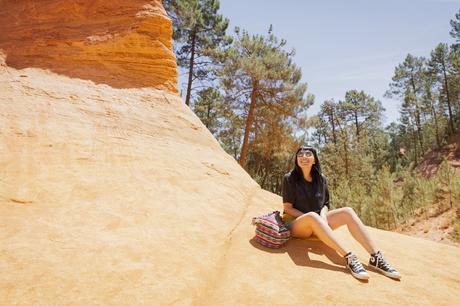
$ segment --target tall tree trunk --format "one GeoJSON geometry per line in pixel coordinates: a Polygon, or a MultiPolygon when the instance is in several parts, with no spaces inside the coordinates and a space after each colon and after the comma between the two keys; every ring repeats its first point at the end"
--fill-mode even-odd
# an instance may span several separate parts
{"type": "Polygon", "coordinates": [[[335,146],[337,143],[336,129],[335,125],[334,116],[334,108],[332,108],[331,111],[331,121],[333,136],[333,140],[335,146]]]}
{"type": "Polygon", "coordinates": [[[207,109],[206,126],[209,130],[210,120],[210,115],[212,106],[211,105],[212,102],[211,101],[207,101],[209,102],[207,109]]]}
{"type": "Polygon", "coordinates": [[[424,149],[423,140],[422,130],[420,116],[420,110],[418,104],[416,92],[415,81],[413,75],[411,75],[411,83],[414,95],[415,109],[415,117],[417,129],[417,134],[420,144],[422,152],[423,152],[424,149]]]}
{"type": "Polygon", "coordinates": [[[266,183],[267,178],[269,173],[273,173],[272,169],[271,168],[272,164],[271,166],[271,158],[270,160],[269,158],[268,163],[265,167],[265,172],[263,176],[262,181],[261,187],[264,188],[266,183]]]}
{"type": "Polygon", "coordinates": [[[433,117],[435,121],[435,131],[437,147],[439,149],[441,146],[439,134],[439,129],[438,124],[436,111],[432,100],[430,98],[430,101],[432,112],[433,117]]]}
{"type": "Polygon", "coordinates": [[[449,90],[447,78],[446,69],[445,64],[443,59],[441,64],[442,64],[444,80],[445,91],[446,95],[446,99],[448,107],[449,115],[449,123],[451,130],[452,135],[455,131],[453,123],[453,118],[451,104],[449,90]]]}
{"type": "Polygon", "coordinates": [[[348,181],[349,175],[349,162],[348,155],[347,136],[345,132],[344,143],[343,141],[344,157],[345,175],[345,176],[348,181]]]}
{"type": "Polygon", "coordinates": [[[414,157],[415,165],[419,164],[418,163],[418,159],[417,144],[416,134],[414,130],[412,133],[413,137],[414,149],[414,157]]]}
{"type": "Polygon", "coordinates": [[[258,88],[258,81],[253,79],[252,86],[251,99],[249,113],[246,122],[244,137],[243,142],[242,149],[239,162],[242,167],[244,168],[246,161],[247,154],[248,148],[248,141],[249,137],[250,129],[254,120],[254,111],[255,107],[258,88]]]}
{"type": "Polygon", "coordinates": [[[191,91],[193,78],[193,74],[194,58],[195,54],[196,36],[196,32],[192,30],[191,37],[192,41],[191,48],[191,54],[189,66],[189,72],[187,90],[186,96],[186,100],[185,102],[188,107],[190,104],[191,91]]]}
{"type": "Polygon", "coordinates": [[[354,111],[355,124],[356,128],[356,132],[358,143],[359,141],[359,127],[358,116],[357,111],[354,111]]]}

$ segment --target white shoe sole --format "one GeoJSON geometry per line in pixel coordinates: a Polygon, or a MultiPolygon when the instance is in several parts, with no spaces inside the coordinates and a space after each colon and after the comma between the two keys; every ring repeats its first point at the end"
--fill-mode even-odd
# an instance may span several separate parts
{"type": "Polygon", "coordinates": [[[353,276],[358,279],[363,280],[368,280],[369,278],[369,274],[365,273],[367,274],[361,274],[353,272],[349,267],[348,268],[350,271],[352,275],[353,276]]]}
{"type": "Polygon", "coordinates": [[[401,279],[401,275],[399,273],[397,274],[393,274],[388,272],[384,270],[379,268],[372,265],[369,265],[372,269],[376,271],[381,273],[390,278],[397,279],[401,279]]]}

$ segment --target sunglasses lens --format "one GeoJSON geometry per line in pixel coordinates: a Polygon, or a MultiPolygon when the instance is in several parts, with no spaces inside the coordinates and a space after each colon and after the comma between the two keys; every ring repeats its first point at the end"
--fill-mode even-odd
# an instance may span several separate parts
{"type": "Polygon", "coordinates": [[[310,151],[301,151],[296,155],[299,157],[305,156],[308,157],[312,157],[313,155],[314,154],[310,151]]]}

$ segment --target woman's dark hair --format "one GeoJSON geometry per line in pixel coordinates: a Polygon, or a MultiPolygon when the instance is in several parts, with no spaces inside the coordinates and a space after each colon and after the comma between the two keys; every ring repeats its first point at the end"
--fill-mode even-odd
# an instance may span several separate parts
{"type": "Polygon", "coordinates": [[[311,173],[313,179],[313,183],[316,185],[321,185],[323,179],[321,171],[321,168],[316,149],[310,146],[302,146],[300,147],[299,147],[294,156],[295,164],[294,168],[291,170],[291,174],[296,180],[300,180],[303,179],[303,173],[301,168],[298,164],[297,159],[297,153],[302,150],[308,150],[312,152],[314,156],[315,162],[316,163],[312,166],[311,173]]]}

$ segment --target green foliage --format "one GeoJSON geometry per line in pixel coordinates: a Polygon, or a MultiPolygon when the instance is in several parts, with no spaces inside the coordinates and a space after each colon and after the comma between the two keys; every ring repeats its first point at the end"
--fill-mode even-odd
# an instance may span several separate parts
{"type": "MultiPolygon", "coordinates": [[[[392,144],[391,148],[393,156],[402,148],[406,152],[406,156],[416,166],[421,158],[429,149],[440,148],[444,145],[448,136],[453,134],[460,126],[460,57],[459,50],[440,42],[432,51],[429,59],[408,55],[402,64],[397,65],[389,90],[385,93],[387,97],[402,99],[399,123],[394,123],[389,129],[392,144]]],[[[396,161],[393,157],[391,163],[392,169],[396,168],[396,161]]]]}
{"type": "Polygon", "coordinates": [[[313,135],[313,139],[317,139],[316,144],[321,150],[321,158],[324,171],[333,185],[340,186],[339,182],[344,180],[351,186],[358,185],[363,186],[365,193],[369,192],[376,172],[382,167],[389,158],[388,152],[389,140],[381,128],[381,122],[384,109],[379,101],[362,91],[350,90],[345,95],[345,100],[337,102],[330,100],[324,101],[317,116],[313,122],[316,131],[313,135]]]}
{"type": "Polygon", "coordinates": [[[216,135],[217,131],[222,127],[223,123],[219,119],[224,116],[225,109],[225,105],[223,96],[221,95],[219,91],[211,87],[198,91],[198,98],[194,101],[193,108],[195,113],[212,134],[216,135]]]}
{"type": "Polygon", "coordinates": [[[391,98],[402,98],[402,104],[400,113],[401,117],[401,130],[408,136],[403,138],[404,144],[413,155],[413,160],[417,163],[418,159],[425,149],[423,129],[423,119],[420,100],[423,92],[423,84],[424,68],[425,59],[413,56],[408,54],[403,63],[398,65],[395,69],[394,75],[390,84],[390,88],[385,95],[391,98]]]}
{"type": "Polygon", "coordinates": [[[394,191],[394,185],[392,177],[387,166],[384,166],[380,172],[369,196],[367,215],[372,225],[382,228],[389,229],[396,227],[397,219],[397,211],[395,206],[396,198],[394,191]]]}
{"type": "Polygon", "coordinates": [[[340,181],[332,188],[332,202],[335,208],[350,206],[355,210],[365,224],[379,228],[391,230],[410,218],[421,216],[429,217],[433,215],[433,207],[437,208],[440,213],[449,208],[451,195],[453,205],[460,208],[460,179],[458,175],[452,176],[454,170],[447,164],[443,165],[435,178],[425,178],[418,174],[407,169],[399,173],[398,177],[390,171],[389,166],[383,166],[374,179],[369,191],[363,183],[351,183],[345,180],[340,181]],[[441,182],[449,185],[440,185],[441,182]]]}
{"type": "Polygon", "coordinates": [[[454,186],[455,176],[455,170],[449,165],[448,160],[444,158],[439,167],[437,173],[437,177],[438,187],[436,190],[436,198],[441,205],[449,208],[453,208],[453,189],[458,186],[454,186]]]}
{"type": "Polygon", "coordinates": [[[233,46],[225,51],[225,63],[218,72],[229,103],[234,103],[237,108],[246,105],[254,88],[254,84],[258,82],[256,92],[259,103],[287,115],[291,115],[294,108],[307,107],[306,101],[303,97],[307,88],[306,84],[300,82],[301,76],[301,70],[291,61],[295,51],[285,51],[283,48],[287,42],[283,39],[279,40],[272,32],[271,27],[267,35],[250,35],[247,31],[236,28],[235,33],[236,37],[233,46]]]}
{"type": "MultiPolygon", "coordinates": [[[[252,156],[258,159],[262,156],[273,156],[273,153],[260,148],[268,145],[272,151],[281,145],[291,142],[286,132],[292,133],[296,125],[299,112],[303,111],[313,103],[312,97],[305,97],[307,85],[300,82],[302,70],[293,63],[292,58],[295,52],[283,50],[287,41],[275,37],[271,27],[266,35],[251,35],[246,31],[235,28],[234,45],[223,52],[225,60],[218,74],[224,91],[226,104],[245,119],[244,135],[241,149],[240,164],[251,172],[251,168],[246,167],[246,160],[252,156]],[[259,148],[259,153],[254,151],[259,148]]],[[[265,172],[273,169],[270,165],[268,161],[265,166],[265,172]]],[[[259,161],[255,161],[251,164],[258,164],[257,169],[260,165],[259,161]]],[[[259,173],[256,168],[253,173],[259,173]]],[[[264,181],[267,175],[263,175],[264,181]]]]}
{"type": "Polygon", "coordinates": [[[453,222],[453,231],[451,237],[454,241],[460,242],[460,176],[456,172],[454,168],[450,165],[446,159],[444,159],[439,167],[436,180],[438,187],[436,191],[435,197],[439,207],[442,211],[452,208],[456,208],[456,218],[453,222]]]}
{"type": "Polygon", "coordinates": [[[455,14],[455,19],[453,19],[450,21],[450,25],[452,26],[450,33],[451,36],[456,39],[457,43],[457,45],[455,46],[459,47],[460,45],[460,9],[459,12],[455,14]]]}
{"type": "Polygon", "coordinates": [[[294,153],[300,145],[310,144],[318,148],[323,171],[329,180],[332,207],[352,206],[366,224],[384,229],[392,229],[409,218],[432,214],[435,206],[441,211],[457,206],[458,216],[453,237],[460,241],[460,176],[455,173],[447,161],[443,161],[435,177],[428,179],[417,173],[415,168],[426,152],[433,149],[440,149],[453,132],[460,129],[460,10],[451,22],[452,29],[450,33],[458,43],[451,46],[442,43],[436,46],[427,58],[409,55],[396,67],[386,96],[401,101],[400,119],[383,128],[382,123],[384,109],[380,101],[363,91],[352,89],[345,93],[343,99],[336,101],[332,99],[323,102],[317,115],[307,116],[308,108],[313,104],[314,96],[306,93],[308,84],[301,82],[302,71],[294,62],[295,50],[286,50],[286,41],[274,35],[271,25],[266,35],[253,35],[237,27],[233,38],[226,34],[229,21],[218,13],[219,0],[165,0],[164,5],[173,20],[175,49],[179,66],[189,71],[186,103],[191,102],[194,111],[227,152],[233,156],[264,189],[280,194],[282,177],[294,164],[294,153]]]}
{"type": "Polygon", "coordinates": [[[457,242],[460,242],[460,215],[457,215],[457,219],[455,221],[454,219],[453,228],[453,233],[451,235],[452,239],[457,242]]]}
{"type": "Polygon", "coordinates": [[[400,201],[397,202],[397,217],[399,221],[403,221],[410,217],[412,217],[421,214],[426,214],[427,208],[432,202],[431,202],[434,186],[433,182],[423,177],[416,172],[406,171],[404,177],[404,183],[401,188],[402,194],[400,201]]]}
{"type": "Polygon", "coordinates": [[[339,103],[342,112],[347,121],[354,125],[355,133],[358,140],[359,140],[360,133],[367,132],[367,136],[373,133],[380,125],[382,116],[384,109],[380,101],[376,100],[371,96],[365,93],[364,91],[351,90],[346,92],[344,101],[339,103]]]}
{"type": "Polygon", "coordinates": [[[452,59],[448,45],[441,42],[431,53],[431,57],[429,63],[429,71],[434,77],[436,84],[439,89],[439,97],[447,111],[449,122],[450,134],[455,133],[454,102],[456,94],[452,83],[453,78],[449,77],[453,71],[452,59]]]}
{"type": "Polygon", "coordinates": [[[227,46],[232,43],[232,38],[225,34],[230,20],[217,13],[221,3],[217,0],[166,0],[162,3],[173,21],[173,38],[175,43],[174,47],[178,65],[187,70],[189,75],[187,87],[186,100],[186,104],[189,105],[191,100],[192,92],[195,88],[192,84],[196,81],[212,83],[214,79],[215,64],[218,64],[220,57],[219,49],[227,46]]]}

